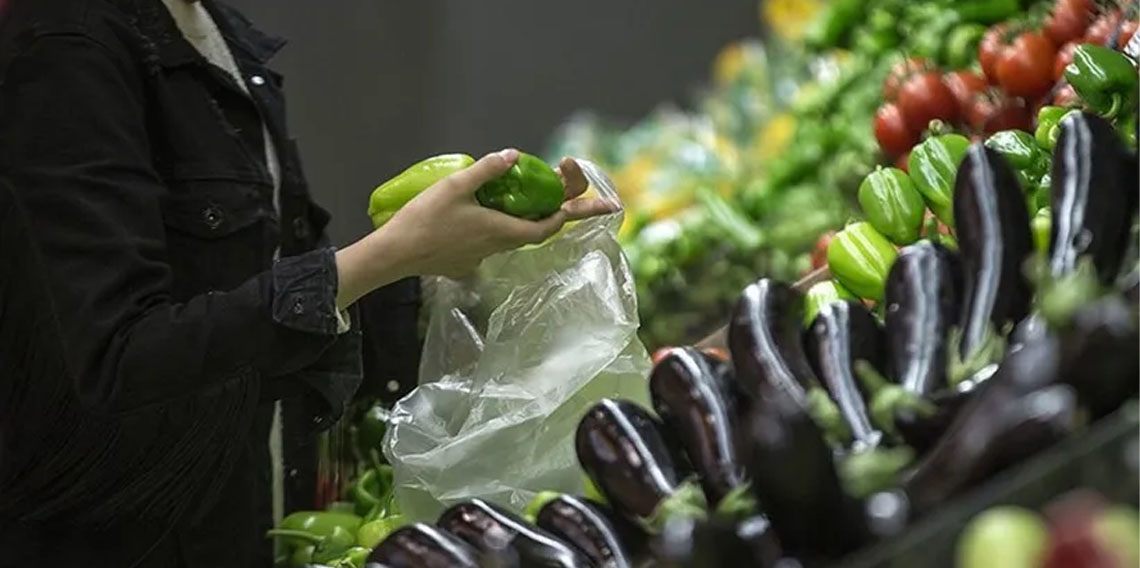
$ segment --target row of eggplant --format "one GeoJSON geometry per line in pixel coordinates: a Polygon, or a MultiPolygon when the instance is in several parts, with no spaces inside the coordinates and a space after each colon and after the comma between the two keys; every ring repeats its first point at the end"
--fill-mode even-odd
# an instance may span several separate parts
{"type": "Polygon", "coordinates": [[[1054,156],[1050,254],[1035,261],[1030,225],[1018,179],[1000,155],[979,144],[970,148],[957,173],[954,198],[958,250],[924,241],[902,248],[889,273],[884,300],[874,311],[858,301],[838,300],[822,306],[805,330],[803,295],[785,283],[764,278],[745,288],[730,319],[726,356],[689,347],[672,349],[656,363],[648,380],[653,411],[624,400],[602,400],[585,413],[575,435],[576,450],[594,499],[562,495],[546,501],[530,522],[487,502],[471,501],[448,508],[435,525],[415,524],[396,531],[372,552],[370,567],[502,566],[613,567],[824,566],[902,530],[978,484],[1067,437],[1137,395],[1139,380],[1136,270],[1118,279],[1121,266],[1135,266],[1134,227],[1138,192],[1136,155],[1124,150],[1111,126],[1091,114],[1067,117],[1054,156]]]}

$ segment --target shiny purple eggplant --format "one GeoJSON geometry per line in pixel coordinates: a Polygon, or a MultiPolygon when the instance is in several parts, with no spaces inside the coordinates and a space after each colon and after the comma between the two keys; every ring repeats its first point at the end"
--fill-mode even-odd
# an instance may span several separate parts
{"type": "Polygon", "coordinates": [[[807,361],[801,341],[801,322],[803,310],[803,296],[791,286],[765,277],[745,288],[733,312],[728,331],[728,341],[736,376],[751,396],[764,396],[773,389],[784,392],[799,404],[807,404],[807,391],[819,384],[807,361]]]}
{"type": "Polygon", "coordinates": [[[617,516],[603,506],[574,496],[564,495],[549,502],[540,509],[536,517],[536,525],[574,548],[586,557],[598,568],[634,568],[637,564],[637,555],[643,553],[647,545],[646,536],[638,527],[617,516]]]}
{"type": "Polygon", "coordinates": [[[1051,228],[1048,266],[1053,277],[1061,277],[1077,269],[1079,259],[1090,257],[1102,284],[1109,285],[1117,278],[1125,252],[1130,242],[1129,233],[1136,213],[1138,192],[1135,166],[1114,127],[1106,120],[1088,111],[1068,114],[1060,123],[1060,136],[1055,147],[1051,177],[1052,183],[1051,228]]]}
{"type": "Polygon", "coordinates": [[[1075,311],[1068,328],[1060,332],[1061,358],[1060,381],[1074,387],[1082,403],[1089,411],[1091,419],[1099,419],[1115,411],[1123,402],[1140,394],[1140,359],[1137,355],[1140,336],[1135,309],[1124,299],[1116,296],[1106,296],[1082,306],[1075,311]]]}
{"type": "Polygon", "coordinates": [[[703,513],[703,504],[691,501],[688,492],[683,492],[685,474],[675,464],[662,432],[662,426],[649,412],[632,402],[621,400],[603,399],[588,410],[578,426],[575,439],[577,457],[584,470],[611,506],[619,513],[634,521],[643,521],[654,518],[660,521],[673,514],[686,515],[703,513]]]}
{"type": "Polygon", "coordinates": [[[1021,188],[1015,173],[1000,154],[979,143],[970,147],[957,172],[953,202],[959,253],[962,264],[964,286],[959,324],[960,332],[958,355],[965,361],[970,361],[1008,325],[1017,323],[1028,314],[1032,293],[1023,272],[1023,264],[1034,252],[1029,220],[1021,188]]]}
{"type": "Polygon", "coordinates": [[[734,398],[710,361],[694,348],[675,348],[655,365],[649,379],[650,396],[656,411],[673,438],[677,438],[697,473],[709,504],[718,505],[727,496],[746,484],[745,472],[737,459],[733,439],[733,431],[736,412],[734,398]]]}
{"type": "Polygon", "coordinates": [[[367,566],[380,565],[390,568],[480,568],[478,552],[470,546],[453,535],[436,527],[421,523],[417,523],[395,530],[369,554],[367,566]]]}
{"type": "Polygon", "coordinates": [[[873,315],[860,302],[845,300],[822,306],[816,318],[806,332],[806,347],[811,365],[823,382],[851,431],[857,449],[875,448],[882,440],[883,434],[872,422],[865,398],[871,393],[865,392],[855,374],[855,361],[864,361],[877,369],[882,369],[885,355],[882,331],[873,315]]]}
{"type": "Polygon", "coordinates": [[[959,271],[953,253],[943,246],[927,241],[921,241],[901,249],[888,275],[886,286],[885,331],[888,358],[887,367],[889,376],[907,391],[920,396],[929,395],[947,386],[947,368],[946,347],[949,331],[957,318],[958,306],[959,271]]]}
{"type": "Polygon", "coordinates": [[[653,543],[655,565],[664,568],[698,568],[740,566],[767,568],[776,566],[783,557],[782,549],[768,519],[761,514],[739,521],[724,519],[712,519],[705,521],[682,519],[669,523],[653,543]]]}
{"type": "Polygon", "coordinates": [[[530,525],[522,519],[500,508],[477,499],[455,505],[444,511],[437,523],[438,527],[449,532],[481,552],[493,558],[504,558],[517,559],[518,568],[576,568],[592,566],[591,562],[583,555],[548,532],[530,525]]]}

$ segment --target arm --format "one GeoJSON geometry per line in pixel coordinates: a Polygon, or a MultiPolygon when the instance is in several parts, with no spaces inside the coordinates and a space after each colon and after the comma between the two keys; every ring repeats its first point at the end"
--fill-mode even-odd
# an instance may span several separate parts
{"type": "Polygon", "coordinates": [[[283,375],[309,365],[334,341],[337,264],[331,248],[288,259],[230,291],[206,293],[179,304],[170,300],[171,269],[167,263],[160,200],[168,192],[151,165],[141,80],[126,54],[82,36],[62,35],[38,38],[11,64],[0,94],[0,172],[13,187],[17,206],[31,222],[31,243],[40,262],[69,371],[81,401],[96,411],[123,412],[199,392],[253,369],[263,376],[283,375]]]}

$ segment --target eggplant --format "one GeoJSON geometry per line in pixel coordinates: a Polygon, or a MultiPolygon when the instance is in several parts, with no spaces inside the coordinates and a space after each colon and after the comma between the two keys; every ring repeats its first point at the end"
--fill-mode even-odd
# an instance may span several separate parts
{"type": "Polygon", "coordinates": [[[864,398],[872,394],[863,392],[860,382],[855,379],[854,365],[856,361],[864,361],[876,368],[882,368],[884,357],[884,344],[880,327],[872,314],[860,302],[846,300],[833,302],[822,307],[806,333],[806,341],[810,364],[822,379],[827,390],[837,405],[854,438],[854,445],[857,450],[878,447],[884,434],[873,425],[864,398]]]}
{"type": "Polygon", "coordinates": [[[734,399],[707,358],[694,348],[676,348],[658,362],[652,371],[649,380],[650,395],[655,409],[672,436],[680,441],[682,448],[698,474],[708,503],[714,505],[720,504],[724,498],[746,484],[743,468],[736,458],[733,436],[734,417],[736,413],[734,399]]]}
{"type": "Polygon", "coordinates": [[[1126,299],[1135,306],[1140,303],[1140,269],[1134,269],[1122,278],[1118,284],[1118,288],[1126,299]]]}
{"type": "Polygon", "coordinates": [[[1023,264],[1034,252],[1029,219],[1021,189],[1016,175],[1000,154],[977,142],[969,148],[957,172],[953,202],[956,231],[962,265],[964,286],[959,326],[961,332],[957,353],[963,361],[973,361],[1006,325],[1017,323],[1028,314],[1032,293],[1023,272],[1023,264]]]}
{"type": "Polygon", "coordinates": [[[582,498],[567,495],[563,495],[543,505],[536,517],[536,525],[575,548],[599,568],[632,568],[637,566],[637,556],[645,552],[647,546],[645,534],[639,528],[617,516],[603,506],[582,498]]]}
{"type": "Polygon", "coordinates": [[[934,411],[929,413],[907,408],[897,410],[894,414],[894,426],[905,444],[910,447],[919,455],[923,455],[935,445],[948,429],[958,414],[979,389],[981,384],[991,376],[998,365],[990,365],[969,378],[953,386],[948,386],[929,396],[925,399],[934,411]]]}
{"type": "Polygon", "coordinates": [[[819,384],[807,361],[801,341],[801,322],[803,311],[803,296],[791,286],[765,277],[745,288],[733,312],[728,331],[728,343],[736,375],[749,394],[754,397],[765,396],[774,389],[785,393],[802,406],[807,404],[808,391],[819,384]]]}
{"type": "Polygon", "coordinates": [[[930,395],[946,386],[947,382],[946,342],[958,310],[958,271],[953,253],[941,245],[926,241],[921,241],[901,249],[888,275],[885,294],[885,331],[888,373],[905,390],[920,396],[930,395]]]}
{"type": "Polygon", "coordinates": [[[522,519],[504,510],[481,500],[476,499],[455,505],[443,512],[436,525],[482,552],[498,558],[517,558],[519,568],[536,567],[567,568],[586,567],[594,565],[586,557],[548,532],[530,525],[522,519]]]}
{"type": "Polygon", "coordinates": [[[1075,312],[1067,329],[1061,331],[1060,381],[1075,388],[1082,403],[1089,411],[1091,419],[1099,419],[1115,411],[1123,402],[1140,394],[1140,360],[1137,356],[1137,347],[1140,343],[1136,313],[1126,300],[1117,296],[1106,296],[1083,306],[1075,312]]]}
{"type": "Polygon", "coordinates": [[[575,439],[577,457],[585,472],[616,511],[633,521],[639,522],[649,519],[661,520],[670,515],[703,515],[703,497],[697,488],[695,496],[683,482],[683,473],[677,468],[665,443],[660,423],[645,410],[634,403],[625,400],[603,399],[588,410],[578,426],[575,439]],[[701,497],[697,503],[693,497],[701,497]]]}
{"type": "Polygon", "coordinates": [[[477,551],[453,535],[433,526],[421,523],[416,523],[396,530],[374,548],[368,557],[366,566],[371,567],[381,565],[390,568],[481,568],[477,551]]]}
{"type": "Polygon", "coordinates": [[[1090,257],[1102,284],[1109,285],[1117,278],[1124,255],[1131,241],[1129,235],[1137,205],[1137,187],[1135,166],[1115,129],[1107,120],[1088,111],[1068,114],[1060,123],[1060,135],[1055,148],[1051,175],[1052,221],[1048,264],[1052,277],[1061,277],[1075,270],[1081,257],[1090,257]]]}
{"type": "Polygon", "coordinates": [[[914,513],[922,516],[953,497],[987,479],[996,473],[1033,455],[1071,434],[1080,424],[1079,406],[1073,388],[1058,384],[1060,369],[1060,351],[1056,338],[1048,337],[1011,350],[1002,362],[994,376],[987,380],[955,419],[946,433],[902,482],[914,513]]]}
{"type": "Polygon", "coordinates": [[[1039,340],[1045,336],[1049,330],[1048,324],[1044,318],[1038,313],[1033,313],[1025,318],[1015,326],[1009,338],[1011,347],[1039,340]]]}
{"type": "Polygon", "coordinates": [[[844,492],[836,469],[833,453],[822,432],[807,411],[785,392],[775,390],[770,396],[755,400],[737,433],[739,455],[745,464],[754,495],[763,508],[772,528],[785,552],[797,558],[838,558],[866,544],[868,533],[859,503],[844,492]]]}
{"type": "Polygon", "coordinates": [[[770,521],[761,514],[739,521],[720,518],[706,521],[698,521],[691,519],[680,519],[669,522],[654,543],[654,556],[661,568],[695,568],[741,566],[763,568],[776,567],[783,557],[782,548],[771,527],[770,521]]]}

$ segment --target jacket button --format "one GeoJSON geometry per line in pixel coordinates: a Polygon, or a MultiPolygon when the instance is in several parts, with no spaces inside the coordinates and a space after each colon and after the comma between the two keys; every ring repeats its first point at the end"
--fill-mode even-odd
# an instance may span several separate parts
{"type": "Polygon", "coordinates": [[[224,221],[224,215],[221,209],[215,205],[209,205],[203,210],[202,214],[203,220],[208,227],[212,230],[218,229],[224,221]]]}
{"type": "Polygon", "coordinates": [[[296,299],[292,307],[292,312],[296,315],[300,315],[304,313],[304,307],[303,303],[301,299],[296,299]]]}
{"type": "Polygon", "coordinates": [[[306,239],[309,235],[309,227],[307,222],[304,217],[297,217],[292,220],[294,236],[299,239],[306,239]]]}
{"type": "Polygon", "coordinates": [[[393,380],[389,380],[386,385],[388,391],[394,393],[398,391],[400,387],[399,381],[393,380]]]}
{"type": "Polygon", "coordinates": [[[258,75],[253,75],[250,80],[256,86],[260,86],[264,85],[266,81],[262,76],[258,75]]]}

